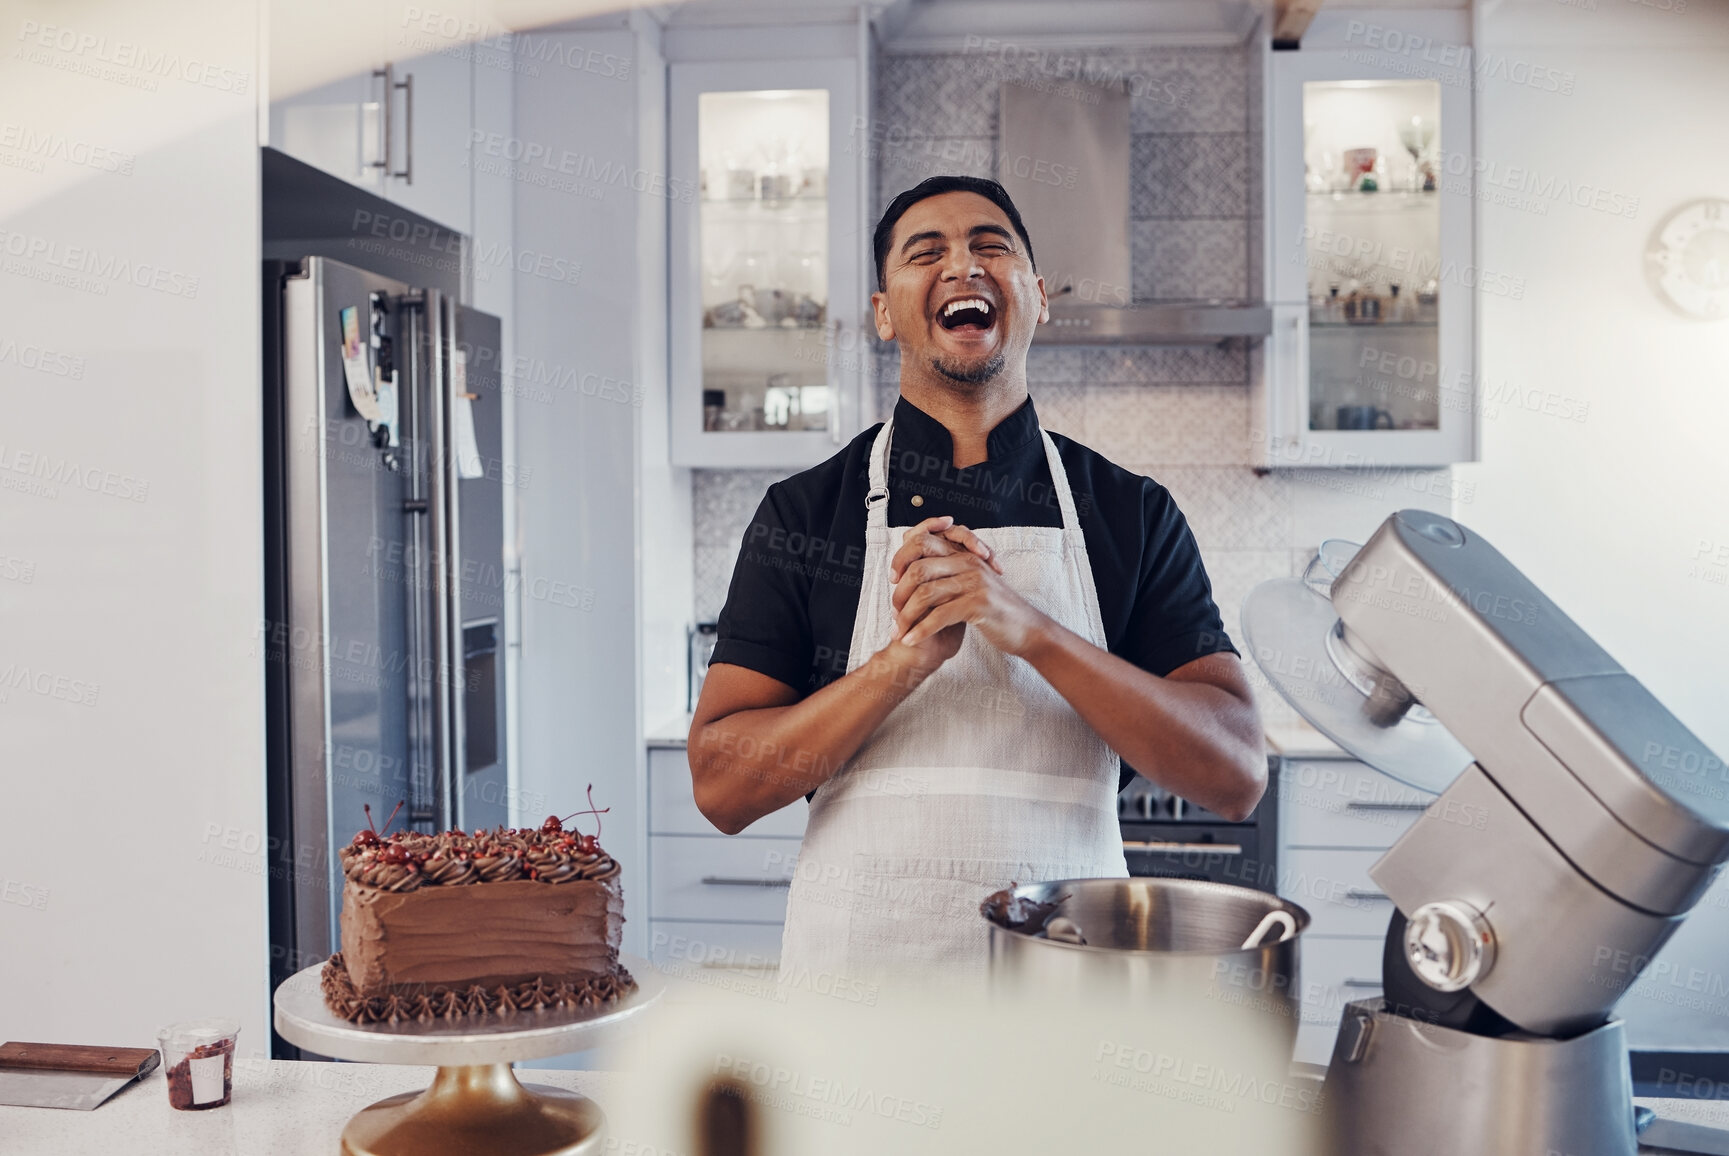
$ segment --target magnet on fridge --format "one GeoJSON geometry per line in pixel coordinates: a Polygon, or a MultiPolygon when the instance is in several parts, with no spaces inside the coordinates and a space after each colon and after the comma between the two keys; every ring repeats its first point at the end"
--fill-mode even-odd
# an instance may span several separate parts
{"type": "Polygon", "coordinates": [[[376,376],[376,400],[380,415],[377,428],[381,427],[387,432],[388,446],[394,448],[399,446],[399,420],[397,374],[393,371],[387,376],[380,371],[376,376]]]}
{"type": "Polygon", "coordinates": [[[366,347],[362,342],[357,307],[351,306],[342,308],[339,314],[342,337],[342,352],[345,382],[350,399],[359,414],[375,425],[381,417],[373,386],[370,358],[366,347]]]}

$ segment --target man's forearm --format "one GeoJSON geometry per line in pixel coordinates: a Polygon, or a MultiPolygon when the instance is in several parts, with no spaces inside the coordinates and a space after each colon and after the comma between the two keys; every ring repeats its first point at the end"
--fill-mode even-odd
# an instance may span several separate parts
{"type": "Polygon", "coordinates": [[[1265,788],[1265,760],[1258,716],[1252,701],[1247,701],[1214,684],[1156,676],[1096,646],[1052,621],[1024,657],[1125,761],[1177,795],[1232,819],[1245,817],[1265,788]]]}
{"type": "Polygon", "coordinates": [[[796,703],[784,706],[739,710],[692,731],[689,755],[700,809],[728,835],[810,793],[840,770],[900,702],[926,677],[926,672],[896,657],[897,645],[892,644],[853,671],[796,703]]]}

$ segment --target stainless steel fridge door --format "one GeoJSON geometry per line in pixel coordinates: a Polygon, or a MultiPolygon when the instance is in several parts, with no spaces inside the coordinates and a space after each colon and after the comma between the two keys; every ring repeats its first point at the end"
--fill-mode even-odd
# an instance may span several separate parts
{"type": "MultiPolygon", "coordinates": [[[[504,556],[504,503],[512,499],[518,480],[503,458],[503,356],[500,318],[462,306],[453,306],[452,406],[467,404],[478,453],[454,483],[458,524],[458,644],[453,650],[462,667],[458,695],[462,742],[458,757],[461,770],[455,793],[461,825],[470,829],[506,823],[510,818],[507,780],[505,603],[515,593],[506,575],[504,556]]],[[[524,815],[524,822],[537,822],[545,816],[524,815]]]]}
{"type": "Polygon", "coordinates": [[[412,394],[412,368],[401,354],[413,346],[409,287],[326,259],[308,259],[305,276],[284,281],[282,360],[284,431],[281,478],[285,501],[286,621],[268,623],[274,659],[286,664],[291,765],[289,793],[293,822],[295,956],[303,966],[334,949],[342,879],[335,851],[366,825],[369,804],[379,826],[399,800],[407,812],[425,811],[429,784],[415,782],[409,720],[411,685],[425,665],[410,628],[410,599],[423,558],[413,547],[411,429],[402,430],[399,449],[381,446],[349,395],[342,356],[341,309],[355,307],[369,339],[375,308],[386,345],[368,358],[392,357],[405,403],[412,394]]]}
{"type": "Polygon", "coordinates": [[[504,685],[503,464],[498,319],[461,308],[439,292],[421,290],[324,258],[308,258],[300,274],[281,277],[275,369],[265,374],[273,448],[267,456],[267,548],[274,571],[264,631],[269,679],[282,690],[273,746],[272,834],[282,846],[272,864],[273,939],[283,940],[272,969],[291,973],[336,949],[342,880],[337,852],[366,824],[369,805],[378,828],[400,802],[396,826],[422,830],[493,825],[507,821],[504,685]],[[341,313],[351,306],[360,318],[369,363],[394,369],[398,398],[397,445],[371,428],[351,397],[344,367],[341,313]],[[453,433],[473,415],[474,445],[453,445],[453,433]]]}
{"type": "Polygon", "coordinates": [[[440,823],[472,829],[505,823],[509,818],[503,733],[504,701],[502,638],[505,593],[502,528],[506,482],[502,453],[500,323],[497,318],[462,307],[442,293],[428,291],[419,314],[424,327],[418,348],[426,387],[416,419],[425,436],[416,440],[415,494],[427,508],[424,555],[428,561],[424,612],[411,615],[429,631],[426,647],[432,676],[419,684],[427,699],[426,766],[435,787],[440,823]]]}

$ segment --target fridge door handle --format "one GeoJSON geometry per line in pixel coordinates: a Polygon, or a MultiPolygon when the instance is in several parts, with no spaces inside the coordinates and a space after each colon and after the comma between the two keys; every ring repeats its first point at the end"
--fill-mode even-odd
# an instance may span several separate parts
{"type": "Polygon", "coordinates": [[[425,312],[428,327],[429,371],[426,392],[430,431],[426,444],[431,524],[432,661],[430,671],[432,685],[428,688],[433,707],[435,733],[432,766],[435,803],[440,827],[449,828],[457,823],[453,782],[453,725],[451,693],[453,674],[451,595],[453,576],[449,434],[449,306],[443,294],[428,291],[425,312]]]}
{"type": "Polygon", "coordinates": [[[445,820],[456,827],[464,825],[463,790],[466,777],[466,668],[462,632],[462,614],[460,464],[454,433],[457,384],[454,363],[456,345],[454,301],[439,295],[443,372],[438,381],[443,430],[439,447],[446,527],[443,560],[447,578],[444,584],[445,626],[441,639],[445,654],[444,698],[448,731],[445,789],[449,803],[445,820]]]}
{"type": "Polygon", "coordinates": [[[407,672],[411,770],[408,785],[411,821],[438,825],[444,816],[439,783],[443,761],[438,749],[443,729],[440,707],[439,649],[436,629],[441,568],[437,561],[437,544],[442,531],[436,481],[437,390],[434,385],[440,374],[436,304],[434,296],[417,291],[401,299],[408,335],[411,372],[402,396],[407,422],[404,443],[411,465],[408,475],[410,494],[404,505],[409,558],[407,592],[409,661],[407,672]]]}

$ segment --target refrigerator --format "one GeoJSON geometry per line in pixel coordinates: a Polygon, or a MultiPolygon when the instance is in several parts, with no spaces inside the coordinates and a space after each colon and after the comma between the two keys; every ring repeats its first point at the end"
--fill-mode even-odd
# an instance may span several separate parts
{"type": "MultiPolygon", "coordinates": [[[[512,591],[504,559],[504,501],[514,481],[502,457],[500,320],[466,307],[437,289],[409,285],[322,256],[264,263],[265,610],[257,639],[266,667],[270,950],[271,985],[324,960],[337,946],[342,879],[337,851],[371,820],[380,830],[395,807],[395,830],[493,827],[509,819],[505,724],[504,604],[512,591]]],[[[276,1037],[272,1054],[294,1059],[301,1053],[276,1037]]]]}

